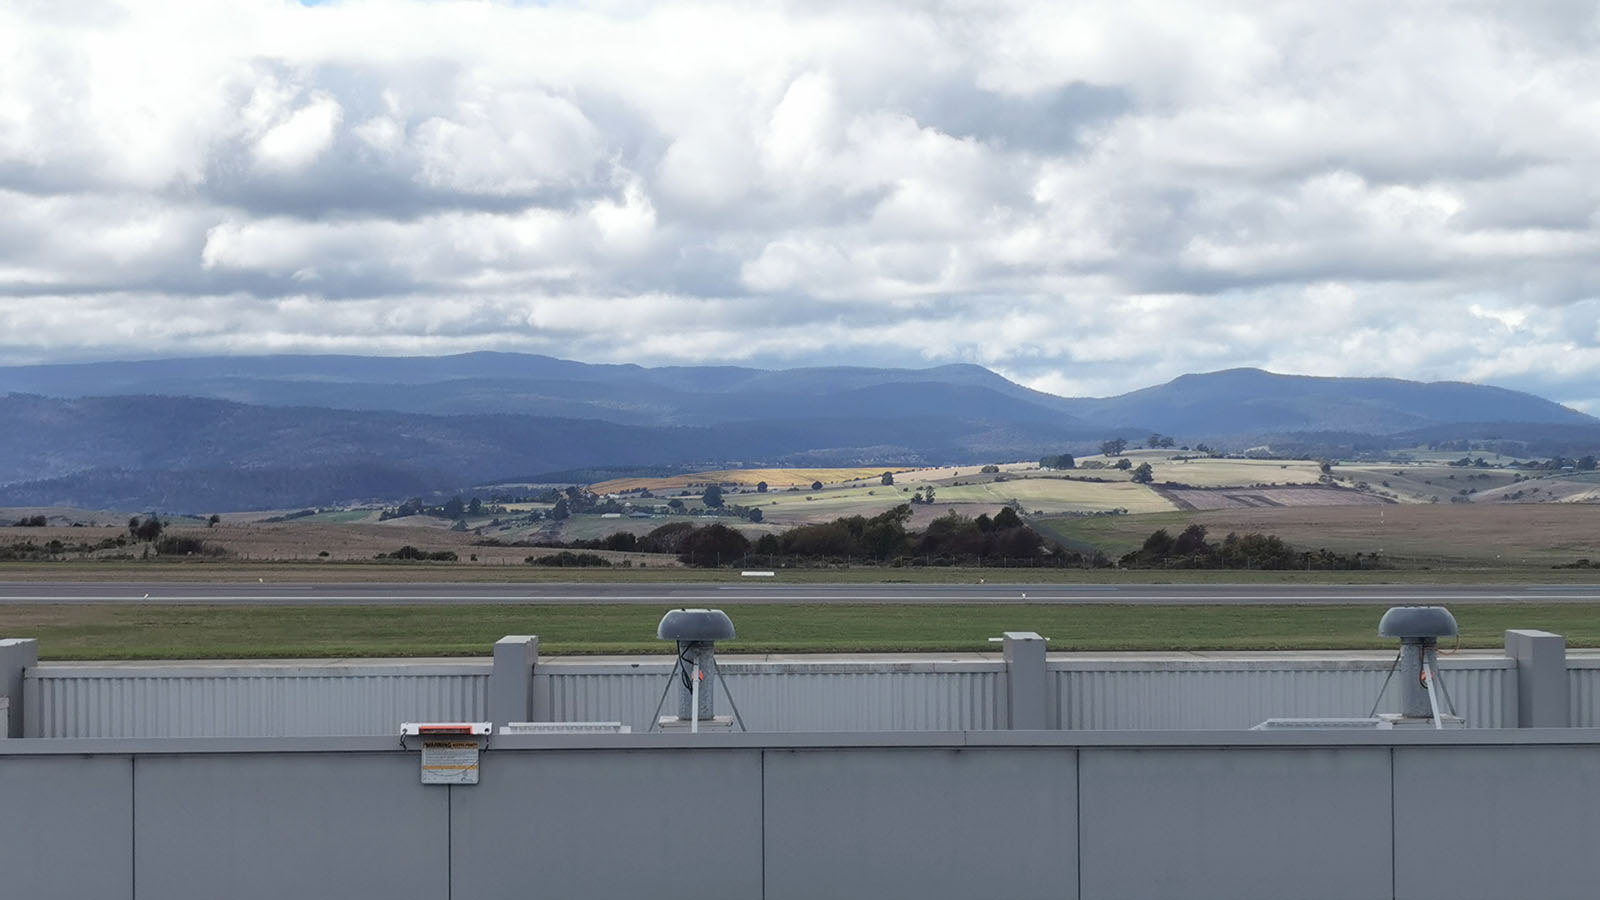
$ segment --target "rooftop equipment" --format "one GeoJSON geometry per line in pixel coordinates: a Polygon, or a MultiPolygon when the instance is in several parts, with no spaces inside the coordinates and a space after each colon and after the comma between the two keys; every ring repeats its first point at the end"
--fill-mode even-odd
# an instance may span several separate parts
{"type": "Polygon", "coordinates": [[[1398,668],[1400,673],[1401,709],[1398,719],[1431,722],[1435,729],[1461,724],[1438,671],[1437,638],[1459,635],[1457,622],[1447,608],[1435,606],[1405,606],[1390,608],[1379,621],[1379,636],[1400,638],[1400,651],[1391,667],[1374,705],[1373,713],[1398,668]],[[1441,715],[1439,700],[1441,694],[1450,713],[1441,715]]]}
{"type": "Polygon", "coordinates": [[[659,639],[676,641],[677,654],[673,669],[652,719],[652,728],[682,728],[686,723],[691,733],[698,733],[702,726],[727,729],[736,722],[741,730],[747,730],[716,663],[714,642],[737,637],[730,619],[723,611],[714,609],[687,608],[667,611],[659,624],[657,635],[659,639]],[[715,683],[721,683],[734,715],[732,719],[715,715],[715,683]],[[678,716],[660,717],[661,709],[674,684],[678,685],[678,716]]]}
{"type": "Polygon", "coordinates": [[[1391,607],[1380,619],[1378,631],[1379,636],[1400,638],[1400,651],[1390,667],[1370,712],[1366,718],[1271,718],[1255,726],[1255,730],[1353,728],[1384,729],[1430,727],[1436,729],[1464,727],[1464,720],[1457,715],[1437,668],[1437,638],[1459,635],[1457,623],[1447,608],[1435,606],[1391,607]],[[1397,670],[1401,673],[1401,712],[1378,715],[1377,711],[1384,695],[1397,670]],[[1440,695],[1448,712],[1441,712],[1440,695]]]}

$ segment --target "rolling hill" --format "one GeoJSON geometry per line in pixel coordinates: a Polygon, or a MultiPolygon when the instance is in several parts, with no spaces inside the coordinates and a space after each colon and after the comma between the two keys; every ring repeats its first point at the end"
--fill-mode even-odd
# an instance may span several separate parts
{"type": "Polygon", "coordinates": [[[727,467],[970,463],[1087,450],[1113,435],[1137,440],[1153,432],[1227,448],[1331,438],[1370,450],[1428,433],[1466,438],[1559,432],[1567,444],[1600,443],[1600,422],[1531,394],[1480,385],[1278,375],[1248,368],[1185,377],[1111,398],[1064,398],[1030,390],[979,366],[951,365],[922,369],[823,367],[771,371],[737,366],[665,367],[595,365],[524,354],[474,353],[447,357],[391,358],[340,356],[219,357],[0,368],[0,505],[118,505],[183,510],[290,506],[407,495],[569,469],[658,466],[727,467]]]}

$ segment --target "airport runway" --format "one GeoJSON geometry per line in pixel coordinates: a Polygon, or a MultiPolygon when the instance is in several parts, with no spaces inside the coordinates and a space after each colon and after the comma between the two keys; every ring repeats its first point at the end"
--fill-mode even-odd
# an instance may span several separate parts
{"type": "Polygon", "coordinates": [[[889,584],[839,585],[762,583],[744,584],[594,584],[368,583],[364,584],[0,582],[0,606],[28,604],[332,605],[581,604],[633,604],[672,607],[712,607],[735,604],[1009,604],[1252,605],[1275,604],[1428,605],[1503,603],[1600,603],[1600,585],[1459,586],[1401,585],[923,585],[889,584]]]}

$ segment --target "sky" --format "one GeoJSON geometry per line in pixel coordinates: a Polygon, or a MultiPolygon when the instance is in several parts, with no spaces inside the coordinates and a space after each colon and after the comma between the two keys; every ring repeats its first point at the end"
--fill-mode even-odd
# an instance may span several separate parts
{"type": "Polygon", "coordinates": [[[0,364],[283,352],[413,355],[513,349],[599,363],[898,366],[976,362],[1028,385],[1064,395],[1111,395],[1195,372],[1251,365],[1285,373],[1473,381],[1522,388],[1600,415],[1600,2],[1517,2],[861,2],[511,3],[242,0],[12,0],[0,5],[0,364]]]}

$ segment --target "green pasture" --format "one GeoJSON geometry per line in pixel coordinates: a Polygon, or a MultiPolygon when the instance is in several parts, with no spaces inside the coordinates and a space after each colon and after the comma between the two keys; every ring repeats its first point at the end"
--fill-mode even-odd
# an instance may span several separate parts
{"type": "MultiPolygon", "coordinates": [[[[37,637],[45,659],[323,658],[488,655],[495,640],[506,634],[537,634],[545,654],[667,653],[667,646],[653,637],[665,603],[660,606],[475,605],[469,606],[16,606],[0,612],[0,634],[37,637]]],[[[1051,651],[1278,650],[1389,648],[1394,643],[1375,634],[1384,606],[849,605],[724,605],[740,636],[720,647],[730,653],[995,651],[988,639],[1008,630],[1032,630],[1051,638],[1051,651]]],[[[1592,604],[1457,606],[1463,647],[1499,647],[1506,628],[1538,628],[1565,635],[1570,646],[1600,646],[1600,615],[1592,604]]]]}

